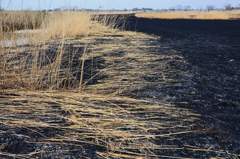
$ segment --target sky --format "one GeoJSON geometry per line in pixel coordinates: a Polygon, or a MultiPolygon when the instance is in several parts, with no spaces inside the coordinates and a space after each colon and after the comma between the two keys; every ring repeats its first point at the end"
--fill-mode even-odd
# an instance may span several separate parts
{"type": "Polygon", "coordinates": [[[102,9],[107,10],[115,9],[119,9],[121,10],[125,8],[129,9],[136,8],[143,8],[164,9],[168,9],[175,6],[180,5],[183,7],[186,6],[191,6],[191,9],[206,9],[207,4],[208,5],[212,5],[216,7],[217,8],[224,8],[225,4],[230,4],[235,7],[235,6],[239,6],[240,2],[239,0],[0,0],[1,8],[3,8],[9,10],[16,10],[29,9],[33,10],[42,9],[47,9],[45,10],[59,8],[65,6],[78,6],[79,9],[83,8],[96,9],[102,6],[101,10],[102,9]]]}

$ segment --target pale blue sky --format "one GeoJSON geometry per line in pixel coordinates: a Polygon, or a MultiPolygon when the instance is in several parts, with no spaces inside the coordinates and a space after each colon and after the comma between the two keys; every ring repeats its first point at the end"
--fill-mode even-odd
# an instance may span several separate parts
{"type": "Polygon", "coordinates": [[[136,7],[139,8],[144,8],[163,9],[163,8],[168,9],[175,6],[180,5],[184,7],[185,6],[189,5],[193,9],[206,9],[206,5],[213,5],[218,8],[224,8],[225,3],[228,3],[235,7],[239,4],[240,4],[240,0],[0,0],[1,6],[2,8],[7,9],[19,10],[24,9],[30,9],[35,10],[40,8],[41,9],[52,9],[70,5],[73,6],[77,6],[80,8],[87,8],[96,9],[100,6],[103,6],[103,9],[125,9],[123,8],[131,9],[136,7]]]}

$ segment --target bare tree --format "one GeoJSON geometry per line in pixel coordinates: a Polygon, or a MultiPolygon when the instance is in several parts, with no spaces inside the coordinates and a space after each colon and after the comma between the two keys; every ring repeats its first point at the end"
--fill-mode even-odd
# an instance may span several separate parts
{"type": "Polygon", "coordinates": [[[214,9],[214,6],[212,5],[207,5],[206,8],[209,12],[210,11],[214,9]]]}
{"type": "Polygon", "coordinates": [[[182,8],[182,6],[181,5],[177,5],[176,8],[176,10],[181,10],[182,8]]]}
{"type": "Polygon", "coordinates": [[[170,7],[169,10],[171,11],[175,11],[175,7],[170,7]]]}
{"type": "Polygon", "coordinates": [[[133,11],[138,11],[138,8],[133,8],[133,11]]]}
{"type": "Polygon", "coordinates": [[[184,9],[186,11],[190,10],[191,8],[191,6],[185,6],[184,9]]]}
{"type": "Polygon", "coordinates": [[[225,4],[225,10],[231,10],[232,9],[231,4],[225,4]]]}
{"type": "Polygon", "coordinates": [[[80,8],[77,6],[73,6],[72,9],[74,11],[76,11],[80,8]]]}
{"type": "Polygon", "coordinates": [[[74,11],[78,10],[78,6],[65,6],[58,8],[63,11],[74,11]]]}
{"type": "Polygon", "coordinates": [[[124,9],[125,13],[127,10],[125,7],[124,9]]]}

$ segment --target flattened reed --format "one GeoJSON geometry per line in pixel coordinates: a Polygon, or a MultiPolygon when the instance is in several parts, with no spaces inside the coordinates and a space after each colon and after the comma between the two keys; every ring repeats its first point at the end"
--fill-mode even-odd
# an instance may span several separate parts
{"type": "MultiPolygon", "coordinates": [[[[214,135],[220,133],[225,134],[224,132],[216,131],[209,127],[201,127],[205,122],[200,119],[198,114],[194,114],[187,109],[175,108],[168,103],[156,105],[151,105],[148,101],[140,100],[124,97],[116,97],[103,95],[89,94],[82,94],[67,92],[19,92],[20,96],[9,95],[0,104],[1,111],[0,118],[2,122],[1,135],[2,141],[6,142],[4,145],[5,149],[1,151],[0,155],[31,158],[40,157],[46,158],[50,154],[56,156],[68,155],[77,157],[84,156],[100,157],[131,158],[174,158],[175,154],[182,154],[177,158],[184,157],[188,157],[186,153],[191,154],[195,151],[210,152],[217,154],[223,154],[226,152],[215,149],[207,149],[210,147],[192,146],[184,141],[185,145],[180,144],[182,139],[187,136],[191,140],[197,135],[205,135],[206,133],[214,135]],[[25,153],[15,154],[11,151],[10,147],[25,153]],[[14,143],[6,141],[14,139],[14,143]],[[12,131],[8,136],[8,129],[12,131]],[[34,149],[25,149],[30,146],[34,149]],[[19,144],[23,145],[16,149],[19,144]]],[[[228,152],[228,155],[236,155],[228,152]]]]}

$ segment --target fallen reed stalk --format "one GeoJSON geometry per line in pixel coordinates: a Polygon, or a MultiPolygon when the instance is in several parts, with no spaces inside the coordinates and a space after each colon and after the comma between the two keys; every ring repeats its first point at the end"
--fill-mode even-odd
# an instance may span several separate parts
{"type": "MultiPolygon", "coordinates": [[[[9,95],[7,99],[0,101],[1,114],[0,118],[4,129],[9,128],[13,133],[9,134],[1,128],[2,142],[14,139],[14,142],[5,142],[5,148],[9,147],[16,148],[20,142],[23,146],[22,150],[31,145],[40,150],[30,150],[20,155],[2,151],[1,155],[20,157],[32,158],[41,156],[45,158],[48,154],[61,155],[65,154],[77,156],[81,155],[85,151],[94,156],[111,157],[122,158],[120,157],[149,158],[187,158],[185,153],[192,154],[199,151],[206,153],[213,152],[213,156],[225,154],[225,152],[212,147],[211,151],[208,147],[192,146],[185,143],[189,140],[184,140],[186,137],[192,140],[198,135],[202,136],[209,135],[215,136],[216,134],[226,136],[225,132],[213,130],[213,128],[204,121],[200,119],[198,114],[193,114],[189,109],[170,107],[166,104],[152,105],[148,101],[135,99],[126,97],[117,97],[102,95],[66,92],[50,91],[52,92],[28,91],[18,91],[19,96],[9,95]],[[206,123],[204,127],[199,126],[206,123]],[[176,153],[182,155],[175,156],[176,153]]],[[[227,154],[233,156],[240,156],[229,151],[227,154]]],[[[204,137],[201,142],[206,142],[204,137]]],[[[221,142],[226,142],[229,138],[221,142]]]]}

